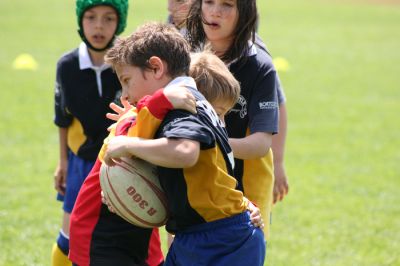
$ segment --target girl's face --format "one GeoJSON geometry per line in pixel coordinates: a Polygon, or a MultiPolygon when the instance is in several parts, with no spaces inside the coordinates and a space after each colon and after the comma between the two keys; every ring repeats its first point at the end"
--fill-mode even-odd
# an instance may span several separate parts
{"type": "Polygon", "coordinates": [[[117,28],[118,21],[118,17],[115,9],[110,6],[100,5],[89,9],[83,14],[82,23],[84,33],[86,38],[92,46],[98,49],[102,49],[110,42],[114,35],[117,28]]]}
{"type": "Polygon", "coordinates": [[[229,47],[234,37],[234,32],[239,18],[239,14],[237,6],[237,0],[202,0],[202,7],[201,9],[203,21],[203,27],[208,40],[212,43],[224,44],[229,47]]]}

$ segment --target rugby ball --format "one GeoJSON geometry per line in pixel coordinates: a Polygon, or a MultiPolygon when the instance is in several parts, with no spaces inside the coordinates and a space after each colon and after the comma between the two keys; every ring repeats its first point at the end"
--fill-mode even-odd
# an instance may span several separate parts
{"type": "Polygon", "coordinates": [[[121,161],[117,162],[115,166],[108,166],[103,163],[100,170],[100,183],[104,194],[109,203],[114,209],[117,215],[118,215],[130,223],[140,227],[149,228],[160,227],[166,223],[168,216],[167,201],[158,179],[157,170],[156,166],[137,158],[121,158],[121,161]]]}

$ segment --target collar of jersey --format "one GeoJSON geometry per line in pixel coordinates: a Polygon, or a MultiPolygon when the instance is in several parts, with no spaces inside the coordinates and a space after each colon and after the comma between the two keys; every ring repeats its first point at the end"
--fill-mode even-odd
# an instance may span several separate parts
{"type": "Polygon", "coordinates": [[[170,82],[169,82],[165,88],[172,86],[177,86],[190,87],[196,89],[196,84],[193,78],[186,76],[179,76],[181,77],[177,77],[170,82]]]}
{"type": "Polygon", "coordinates": [[[107,64],[103,64],[100,66],[94,66],[90,58],[90,57],[87,46],[84,42],[81,42],[80,46],[79,47],[79,64],[80,70],[89,69],[98,70],[102,71],[106,69],[111,67],[111,66],[107,64]]]}

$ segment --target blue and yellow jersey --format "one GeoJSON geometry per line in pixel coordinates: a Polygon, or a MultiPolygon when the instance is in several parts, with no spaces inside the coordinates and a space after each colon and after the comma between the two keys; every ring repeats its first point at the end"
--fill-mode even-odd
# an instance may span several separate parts
{"type": "Polygon", "coordinates": [[[229,145],[226,131],[214,110],[201,94],[195,88],[195,82],[187,84],[197,101],[197,115],[181,110],[173,110],[168,113],[157,131],[156,138],[174,138],[194,140],[200,142],[200,154],[197,163],[192,167],[183,169],[159,167],[159,179],[168,199],[170,214],[166,227],[169,232],[178,232],[195,225],[218,220],[242,213],[246,210],[248,202],[243,196],[242,192],[236,189],[237,181],[233,176],[233,154],[229,145]]]}
{"type": "Polygon", "coordinates": [[[55,91],[55,112],[54,123],[59,127],[64,128],[68,128],[67,143],[70,150],[76,155],[85,160],[95,161],[104,139],[108,134],[107,128],[112,124],[112,121],[106,118],[106,113],[110,111],[109,104],[114,101],[118,100],[121,90],[121,86],[116,75],[110,67],[106,65],[99,67],[92,66],[85,46],[81,45],[78,49],[64,55],[58,62],[57,67],[55,91]]]}
{"type": "MultiPolygon", "coordinates": [[[[229,137],[234,138],[243,138],[255,132],[265,132],[273,134],[278,133],[278,120],[279,110],[277,93],[277,89],[279,82],[270,56],[264,51],[253,46],[250,54],[245,62],[239,61],[232,63],[229,67],[232,73],[241,85],[241,94],[239,100],[230,112],[225,118],[226,126],[229,137]]],[[[239,188],[249,200],[256,204],[260,209],[264,221],[270,221],[270,214],[272,209],[274,178],[273,159],[272,150],[270,149],[265,157],[249,160],[243,160],[235,158],[235,176],[239,183],[239,188]]],[[[269,223],[265,222],[264,232],[267,239],[269,234],[269,223]]]]}

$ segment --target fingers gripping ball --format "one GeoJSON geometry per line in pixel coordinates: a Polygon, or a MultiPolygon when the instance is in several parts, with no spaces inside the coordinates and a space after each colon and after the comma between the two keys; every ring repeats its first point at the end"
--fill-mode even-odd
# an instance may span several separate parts
{"type": "Polygon", "coordinates": [[[158,179],[156,166],[140,159],[122,158],[115,166],[110,167],[103,164],[100,171],[100,181],[101,187],[109,205],[112,207],[116,214],[120,216],[127,221],[137,226],[147,228],[159,227],[165,224],[168,216],[167,207],[167,201],[158,179]]]}

